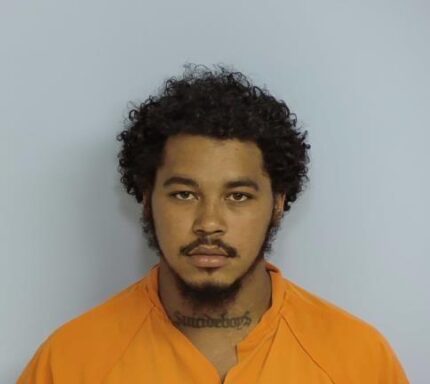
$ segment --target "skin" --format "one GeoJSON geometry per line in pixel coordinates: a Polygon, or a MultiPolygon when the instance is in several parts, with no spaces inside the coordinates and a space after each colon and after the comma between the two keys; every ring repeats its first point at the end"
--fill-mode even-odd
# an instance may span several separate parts
{"type": "Polygon", "coordinates": [[[164,150],[164,161],[157,171],[151,196],[144,195],[145,216],[151,215],[161,258],[159,274],[159,296],[168,315],[179,329],[214,363],[222,377],[235,362],[236,356],[234,350],[235,345],[251,331],[271,304],[271,279],[265,268],[261,250],[270,226],[278,226],[283,212],[285,194],[273,195],[271,187],[270,178],[263,168],[262,152],[254,142],[242,142],[236,139],[222,140],[202,136],[181,134],[168,138],[164,150]],[[201,268],[193,265],[189,256],[184,254],[183,249],[189,251],[196,244],[222,244],[233,257],[229,257],[226,266],[214,269],[201,268]],[[240,288],[220,303],[195,302],[184,296],[177,279],[196,289],[227,289],[240,280],[240,288]],[[250,179],[258,185],[258,191],[249,186],[238,186],[226,189],[225,182],[244,178],[250,179]],[[165,182],[175,175],[193,180],[198,186],[175,183],[165,186],[165,182]],[[204,316],[212,318],[211,322],[192,322],[204,316]]]}

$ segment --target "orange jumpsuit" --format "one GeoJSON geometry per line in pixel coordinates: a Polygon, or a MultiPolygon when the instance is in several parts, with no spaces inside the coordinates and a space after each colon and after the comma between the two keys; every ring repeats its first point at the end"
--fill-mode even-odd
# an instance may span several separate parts
{"type": "MultiPolygon", "coordinates": [[[[155,265],[147,275],[101,304],[64,324],[51,334],[40,346],[18,379],[17,384],[135,384],[139,383],[164,384],[220,384],[221,380],[215,368],[205,356],[175,327],[167,316],[158,296],[158,275],[159,265],[155,265]]],[[[406,384],[408,380],[394,352],[386,340],[375,328],[284,278],[278,268],[266,261],[272,282],[272,304],[255,327],[237,346],[238,363],[229,371],[224,380],[224,384],[251,384],[255,383],[274,384],[406,384]]]]}

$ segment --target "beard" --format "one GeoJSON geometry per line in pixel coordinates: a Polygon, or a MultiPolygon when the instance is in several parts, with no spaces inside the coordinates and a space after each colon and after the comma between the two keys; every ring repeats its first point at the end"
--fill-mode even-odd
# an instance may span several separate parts
{"type": "MultiPolygon", "coordinates": [[[[154,250],[159,257],[165,264],[174,278],[177,287],[183,299],[195,310],[202,310],[221,311],[226,309],[228,305],[234,302],[243,285],[244,280],[250,276],[262,260],[271,253],[273,240],[280,226],[280,220],[275,220],[275,213],[273,209],[271,219],[265,234],[264,240],[255,258],[247,270],[238,277],[230,284],[219,284],[211,282],[200,284],[195,284],[187,282],[170,264],[163,253],[159,244],[150,207],[146,207],[146,209],[140,220],[142,225],[144,236],[146,238],[148,247],[154,250]]],[[[187,251],[192,249],[199,245],[207,244],[216,245],[225,250],[230,257],[236,257],[236,251],[232,248],[228,247],[217,241],[208,241],[202,238],[189,246],[181,249],[181,254],[187,254],[187,251]]],[[[215,271],[210,268],[205,269],[209,274],[215,271]]]]}

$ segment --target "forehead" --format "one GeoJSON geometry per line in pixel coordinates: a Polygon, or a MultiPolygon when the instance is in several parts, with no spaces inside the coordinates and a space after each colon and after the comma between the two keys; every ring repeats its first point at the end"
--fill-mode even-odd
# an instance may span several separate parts
{"type": "Polygon", "coordinates": [[[159,170],[159,172],[167,176],[173,173],[183,174],[208,180],[224,180],[230,176],[233,177],[243,176],[252,177],[256,179],[267,179],[268,177],[263,168],[263,158],[262,153],[258,146],[253,142],[249,141],[243,142],[236,139],[229,139],[223,140],[202,136],[181,134],[168,138],[165,145],[164,152],[163,164],[159,170]]]}

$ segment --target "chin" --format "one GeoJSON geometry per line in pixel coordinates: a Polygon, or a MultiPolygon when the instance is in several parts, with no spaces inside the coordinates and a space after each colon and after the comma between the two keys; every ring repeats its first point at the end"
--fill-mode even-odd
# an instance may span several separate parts
{"type": "Polygon", "coordinates": [[[222,268],[195,268],[191,273],[181,274],[180,275],[181,280],[185,283],[191,286],[200,287],[228,287],[235,282],[235,278],[231,276],[231,271],[227,271],[222,268]]]}
{"type": "Polygon", "coordinates": [[[222,282],[218,279],[197,279],[200,281],[187,281],[179,277],[176,280],[177,285],[181,292],[182,296],[188,300],[196,308],[200,308],[205,307],[213,309],[221,308],[234,301],[242,286],[241,279],[236,279],[235,281],[227,283],[222,282]]]}

